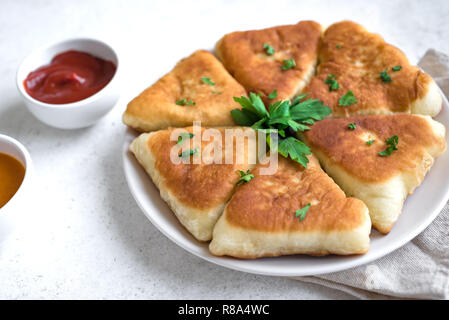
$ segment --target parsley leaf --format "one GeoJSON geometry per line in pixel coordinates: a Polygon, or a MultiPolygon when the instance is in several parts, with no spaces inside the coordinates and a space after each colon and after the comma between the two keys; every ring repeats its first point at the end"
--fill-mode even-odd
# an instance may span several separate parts
{"type": "Polygon", "coordinates": [[[311,205],[310,203],[308,204],[304,207],[302,209],[296,210],[296,217],[299,217],[299,220],[302,221],[306,218],[306,214],[311,205]]]}
{"type": "Polygon", "coordinates": [[[375,142],[374,138],[373,140],[370,140],[366,141],[366,144],[370,146],[371,145],[375,142]]]}
{"type": "Polygon", "coordinates": [[[335,48],[340,49],[341,47],[341,45],[339,44],[335,46],[337,47],[335,48]]]}
{"type": "Polygon", "coordinates": [[[208,77],[203,77],[202,76],[201,80],[203,83],[213,86],[216,84],[208,77]]]}
{"type": "Polygon", "coordinates": [[[403,67],[399,65],[397,66],[392,67],[392,71],[400,71],[402,68],[403,67]]]}
{"type": "Polygon", "coordinates": [[[379,153],[380,156],[384,157],[389,156],[391,155],[393,151],[398,150],[397,146],[398,142],[398,137],[399,136],[395,135],[391,137],[385,140],[385,141],[388,146],[384,151],[380,152],[379,153]]]}
{"type": "MultiPolygon", "coordinates": [[[[267,110],[259,95],[250,92],[250,97],[234,97],[234,100],[240,104],[243,109],[235,109],[231,111],[231,116],[239,125],[250,126],[254,129],[263,131],[267,133],[275,131],[278,135],[278,148],[275,150],[285,157],[289,157],[306,167],[308,162],[307,156],[311,153],[310,149],[304,143],[292,136],[287,136],[287,134],[293,134],[293,132],[304,131],[310,129],[309,125],[313,125],[317,121],[321,120],[331,113],[331,109],[323,104],[323,102],[316,99],[305,99],[308,95],[302,94],[291,100],[279,101],[269,105],[267,110]]],[[[270,136],[267,136],[267,142],[271,150],[274,150],[270,143],[270,136]]]]}
{"type": "Polygon", "coordinates": [[[180,133],[180,135],[178,137],[177,144],[181,144],[181,145],[188,139],[190,139],[194,137],[194,134],[190,133],[182,132],[184,133],[180,133]]]}
{"type": "Polygon", "coordinates": [[[184,99],[176,101],[176,104],[179,105],[184,106],[195,105],[195,102],[191,100],[187,101],[187,99],[184,99]]]}
{"type": "Polygon", "coordinates": [[[270,106],[269,112],[270,114],[270,118],[268,124],[270,125],[279,124],[288,125],[288,121],[291,120],[290,111],[290,105],[289,101],[283,101],[280,103],[274,103],[276,104],[270,106]]]}
{"type": "Polygon", "coordinates": [[[235,109],[231,111],[231,115],[235,122],[240,125],[243,126],[251,126],[260,119],[259,118],[258,116],[245,109],[235,109]]]}
{"type": "Polygon", "coordinates": [[[329,85],[329,91],[338,90],[340,86],[339,85],[335,78],[335,75],[331,74],[330,73],[326,79],[325,78],[325,83],[329,85]]]}
{"type": "Polygon", "coordinates": [[[247,110],[252,113],[253,113],[258,117],[264,117],[268,116],[268,113],[266,109],[264,104],[259,95],[251,92],[250,94],[250,98],[248,99],[249,98],[243,96],[239,98],[238,97],[234,97],[234,101],[238,103],[242,106],[242,108],[247,110]]]}
{"type": "Polygon", "coordinates": [[[222,91],[213,91],[210,93],[219,95],[223,93],[222,91]]]}
{"type": "Polygon", "coordinates": [[[392,81],[391,77],[388,75],[387,70],[386,68],[385,70],[380,73],[380,77],[381,79],[384,83],[388,83],[392,81]]]}
{"type": "Polygon", "coordinates": [[[356,124],[355,123],[351,123],[348,125],[348,129],[353,130],[357,129],[356,128],[356,124]]]}
{"type": "Polygon", "coordinates": [[[270,56],[274,54],[275,52],[274,47],[270,45],[267,43],[265,43],[263,47],[266,52],[266,54],[270,56]]]}
{"type": "Polygon", "coordinates": [[[323,102],[316,99],[309,99],[301,102],[299,101],[295,102],[296,98],[292,101],[292,105],[290,109],[290,115],[292,119],[299,122],[306,123],[312,125],[314,122],[314,120],[321,120],[327,116],[332,112],[330,108],[326,106],[323,106],[323,102]]]}
{"type": "Polygon", "coordinates": [[[198,154],[198,150],[196,148],[194,149],[190,149],[186,150],[179,154],[179,158],[180,157],[184,158],[188,156],[198,154]]]}
{"type": "Polygon", "coordinates": [[[306,167],[309,161],[307,155],[311,154],[310,148],[305,144],[299,140],[293,137],[287,137],[287,138],[280,140],[278,147],[278,151],[281,155],[285,157],[289,157],[295,161],[306,167]]]}
{"type": "Polygon", "coordinates": [[[239,175],[240,173],[240,179],[237,181],[236,185],[238,185],[242,183],[246,183],[253,179],[254,177],[254,175],[249,173],[250,171],[251,170],[247,170],[246,174],[244,171],[240,170],[238,170],[239,175]]]}
{"type": "Polygon", "coordinates": [[[286,59],[288,60],[283,60],[282,70],[285,70],[283,71],[294,68],[296,65],[295,60],[293,59],[286,59]]]}
{"type": "Polygon", "coordinates": [[[276,88],[275,90],[271,92],[268,96],[269,99],[273,99],[277,98],[278,95],[277,90],[276,88]]]}
{"type": "Polygon", "coordinates": [[[353,104],[357,103],[357,100],[354,95],[352,91],[350,90],[348,90],[345,95],[342,96],[339,101],[339,106],[349,106],[353,104]]]}
{"type": "MultiPolygon", "coordinates": [[[[398,137],[399,136],[395,135],[391,137],[387,139],[386,138],[386,143],[390,145],[395,145],[395,147],[398,143],[398,137]]],[[[397,150],[397,148],[394,149],[397,150]]]]}
{"type": "Polygon", "coordinates": [[[291,104],[294,105],[298,104],[301,101],[305,99],[308,95],[309,94],[301,94],[297,96],[292,99],[291,104]]]}

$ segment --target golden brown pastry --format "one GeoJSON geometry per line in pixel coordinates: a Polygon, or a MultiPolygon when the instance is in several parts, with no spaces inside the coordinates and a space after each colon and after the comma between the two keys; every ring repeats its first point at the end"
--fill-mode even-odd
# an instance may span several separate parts
{"type": "Polygon", "coordinates": [[[261,93],[265,102],[271,101],[267,96],[277,89],[277,100],[290,99],[301,91],[314,74],[317,60],[317,53],[322,30],[318,23],[311,21],[302,21],[295,25],[278,26],[265,29],[231,33],[224,36],[216,45],[215,51],[228,71],[234,76],[237,81],[243,85],[248,92],[261,93]],[[283,71],[284,60],[294,60],[296,66],[283,71]],[[272,46],[271,50],[265,45],[272,46]]]}
{"type": "MultiPolygon", "coordinates": [[[[165,200],[181,223],[196,239],[203,241],[210,240],[213,228],[225,205],[233,193],[235,185],[240,176],[237,170],[245,171],[254,167],[256,162],[256,134],[252,129],[235,127],[231,128],[235,134],[232,144],[226,147],[225,140],[225,128],[219,128],[213,129],[222,136],[217,140],[211,135],[210,141],[201,141],[201,145],[196,145],[195,138],[209,139],[202,135],[206,129],[202,128],[199,133],[195,133],[192,127],[187,127],[184,132],[197,134],[193,137],[185,140],[187,154],[187,159],[191,163],[173,163],[170,157],[172,150],[176,151],[175,159],[179,153],[173,147],[178,146],[176,138],[180,135],[175,132],[179,129],[172,128],[155,132],[142,134],[131,143],[130,150],[144,168],[160,191],[161,197],[165,200]],[[216,155],[212,148],[216,141],[222,142],[221,156],[217,151],[222,164],[214,163],[213,159],[216,155]],[[237,138],[242,138],[244,149],[240,149],[241,160],[237,161],[237,138]],[[226,157],[229,153],[233,164],[226,164],[226,157]],[[188,150],[197,150],[194,155],[190,156],[188,150]],[[175,141],[170,140],[172,133],[175,141]],[[193,162],[199,159],[198,163],[193,162]]],[[[179,150],[180,154],[185,151],[179,150]]]]}
{"type": "Polygon", "coordinates": [[[265,166],[259,164],[252,172],[256,177],[243,185],[239,186],[226,207],[213,232],[213,239],[209,247],[212,254],[229,256],[248,259],[262,257],[298,254],[323,255],[330,254],[348,255],[366,253],[369,248],[369,237],[371,225],[367,207],[361,200],[346,197],[343,191],[323,172],[315,158],[310,156],[307,170],[295,161],[279,156],[279,170],[273,175],[260,175],[260,169],[265,166]],[[303,208],[309,204],[310,206],[302,220],[296,216],[296,211],[303,208]]]}
{"type": "Polygon", "coordinates": [[[235,125],[230,115],[230,111],[239,105],[232,100],[234,96],[246,96],[246,91],[236,80],[232,78],[220,62],[210,52],[199,50],[179,62],[172,71],[167,74],[129,103],[126,111],[123,116],[123,122],[127,125],[142,132],[146,132],[165,129],[170,126],[177,127],[191,126],[194,121],[201,121],[203,126],[216,126],[235,125]]]}
{"type": "Polygon", "coordinates": [[[354,115],[385,114],[400,112],[435,116],[441,109],[442,99],[437,86],[431,77],[415,66],[411,66],[406,56],[397,48],[386,43],[381,36],[369,32],[361,26],[351,21],[343,21],[332,25],[326,29],[320,48],[319,57],[318,73],[303,91],[311,94],[310,98],[316,98],[323,101],[334,111],[329,117],[342,117],[354,115]],[[352,91],[358,103],[347,106],[340,106],[340,100],[348,91],[352,91]],[[330,90],[333,81],[338,82],[339,88],[330,90]],[[381,72],[387,72],[381,78],[381,72]]]}
{"type": "Polygon", "coordinates": [[[320,161],[324,169],[347,194],[363,201],[368,207],[373,226],[382,233],[388,233],[391,229],[401,213],[404,201],[408,194],[413,193],[414,189],[422,183],[426,173],[430,170],[435,158],[444,152],[446,148],[445,137],[445,127],[428,116],[402,114],[388,115],[360,116],[341,119],[325,119],[314,124],[303,136],[313,153],[320,161]],[[396,146],[397,150],[391,150],[390,155],[381,156],[379,152],[384,152],[390,145],[385,141],[394,136],[398,137],[396,146]],[[350,123],[356,126],[352,131],[349,127],[350,123]]]}

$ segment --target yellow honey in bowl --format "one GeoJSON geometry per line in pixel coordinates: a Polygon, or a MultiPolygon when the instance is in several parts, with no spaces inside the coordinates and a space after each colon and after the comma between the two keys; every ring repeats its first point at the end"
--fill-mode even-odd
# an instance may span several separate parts
{"type": "Polygon", "coordinates": [[[19,188],[24,178],[25,173],[25,169],[22,163],[13,157],[4,153],[0,153],[0,208],[2,207],[12,198],[19,188]]]}

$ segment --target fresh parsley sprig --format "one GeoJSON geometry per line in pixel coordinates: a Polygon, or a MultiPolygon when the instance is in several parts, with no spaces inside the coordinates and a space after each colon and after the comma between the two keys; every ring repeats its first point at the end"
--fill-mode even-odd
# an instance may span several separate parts
{"type": "Polygon", "coordinates": [[[192,100],[188,100],[184,98],[185,99],[177,100],[176,103],[177,105],[184,106],[195,105],[195,102],[192,100]]]}
{"type": "Polygon", "coordinates": [[[328,84],[329,88],[329,91],[338,90],[340,88],[339,84],[335,78],[335,75],[331,74],[330,73],[326,79],[325,78],[325,83],[328,84]]]}
{"type": "Polygon", "coordinates": [[[348,90],[345,95],[342,96],[339,101],[339,106],[350,106],[353,104],[357,103],[357,100],[354,94],[351,90],[348,90]]]}
{"type": "Polygon", "coordinates": [[[185,158],[189,156],[195,155],[199,153],[198,150],[199,149],[194,148],[196,149],[189,149],[182,152],[178,155],[181,158],[185,158]]]}
{"type": "Polygon", "coordinates": [[[283,60],[282,70],[288,70],[293,68],[297,65],[296,64],[294,59],[285,59],[287,60],[283,60]]]}
{"type": "Polygon", "coordinates": [[[185,141],[194,137],[194,134],[190,133],[182,132],[178,137],[177,144],[178,144],[182,145],[185,141]]]}
{"type": "Polygon", "coordinates": [[[348,129],[353,130],[354,130],[358,127],[356,127],[356,123],[351,123],[348,125],[348,129]]]}
{"type": "Polygon", "coordinates": [[[383,157],[389,156],[391,155],[393,151],[398,150],[397,146],[398,144],[398,136],[396,135],[393,136],[385,140],[385,143],[389,146],[383,151],[378,154],[383,157]]]}
{"type": "Polygon", "coordinates": [[[245,97],[234,97],[234,100],[241,105],[242,109],[235,109],[231,111],[231,115],[236,123],[243,126],[250,126],[256,130],[263,130],[266,132],[272,130],[277,130],[278,136],[278,145],[277,149],[272,148],[270,141],[270,134],[266,138],[271,150],[279,152],[282,156],[291,158],[307,168],[308,159],[307,157],[311,152],[308,146],[301,141],[292,136],[287,136],[289,130],[295,132],[309,130],[309,126],[322,119],[331,113],[331,109],[323,104],[323,102],[316,99],[305,99],[308,94],[302,94],[291,100],[278,101],[270,105],[267,110],[260,96],[254,93],[250,93],[249,98],[245,97]]]}
{"type": "Polygon", "coordinates": [[[266,54],[270,56],[274,54],[275,52],[275,51],[274,47],[267,43],[265,43],[263,47],[263,48],[266,52],[266,54]]]}
{"type": "Polygon", "coordinates": [[[237,182],[236,185],[238,185],[242,183],[246,183],[253,179],[254,177],[254,175],[249,173],[251,171],[249,170],[248,170],[245,172],[241,170],[236,171],[240,174],[240,178],[237,182]]]}
{"type": "Polygon", "coordinates": [[[268,96],[268,98],[272,100],[277,98],[278,95],[277,90],[277,89],[273,90],[268,96]]]}
{"type": "Polygon", "coordinates": [[[310,203],[308,204],[301,209],[297,210],[296,209],[296,213],[295,216],[300,218],[298,219],[301,221],[302,221],[306,218],[306,214],[311,205],[310,203]]]}
{"type": "Polygon", "coordinates": [[[390,76],[387,71],[387,69],[386,69],[380,73],[380,77],[381,79],[384,83],[388,83],[392,81],[391,77],[390,76]]]}
{"type": "Polygon", "coordinates": [[[201,77],[201,79],[202,83],[207,84],[211,86],[213,86],[216,84],[208,77],[201,77]]]}

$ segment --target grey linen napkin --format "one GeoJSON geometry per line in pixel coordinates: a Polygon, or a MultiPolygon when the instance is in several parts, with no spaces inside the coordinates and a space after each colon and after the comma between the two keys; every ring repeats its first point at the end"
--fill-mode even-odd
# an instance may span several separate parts
{"type": "MultiPolygon", "coordinates": [[[[318,284],[340,290],[362,299],[408,298],[431,299],[449,299],[449,201],[435,220],[419,235],[406,245],[384,257],[366,265],[339,272],[311,277],[299,277],[293,279],[318,284]]],[[[433,77],[445,94],[449,97],[449,56],[431,49],[427,51],[418,64],[422,69],[433,77]]]]}

